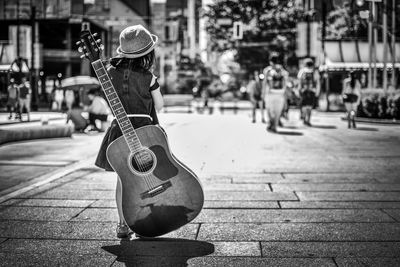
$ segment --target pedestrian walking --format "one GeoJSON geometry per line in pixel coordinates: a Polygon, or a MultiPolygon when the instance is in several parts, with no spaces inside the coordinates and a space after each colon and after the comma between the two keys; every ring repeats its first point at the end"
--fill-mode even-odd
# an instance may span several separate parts
{"type": "Polygon", "coordinates": [[[67,109],[68,112],[72,110],[72,107],[75,101],[75,98],[74,91],[70,89],[69,89],[65,91],[65,101],[67,109]]]}
{"type": "Polygon", "coordinates": [[[254,72],[254,74],[251,73],[249,76],[249,81],[247,85],[247,92],[248,90],[250,100],[252,104],[252,123],[256,123],[256,111],[258,107],[260,109],[261,117],[261,121],[262,123],[266,123],[265,119],[264,110],[265,103],[264,100],[264,93],[261,82],[258,72],[254,72]]]}
{"type": "Polygon", "coordinates": [[[361,85],[358,79],[357,78],[357,74],[353,71],[349,73],[349,77],[343,80],[343,89],[342,94],[343,100],[347,114],[348,128],[352,128],[350,127],[356,128],[355,118],[356,116],[356,112],[361,99],[361,85]]]}
{"type": "Polygon", "coordinates": [[[30,85],[26,78],[24,77],[23,76],[21,84],[19,86],[19,105],[20,119],[22,122],[22,116],[24,108],[26,109],[28,121],[30,121],[30,116],[31,96],[31,90],[30,85]]]}
{"type": "MultiPolygon", "coordinates": [[[[163,106],[163,100],[157,78],[151,71],[155,57],[154,49],[158,39],[158,36],[152,34],[141,25],[135,25],[125,28],[120,35],[120,45],[117,50],[117,56],[111,59],[108,71],[116,91],[127,114],[134,128],[138,128],[147,125],[158,124],[156,110],[159,111],[163,106]]],[[[95,165],[109,171],[113,170],[106,157],[106,151],[109,144],[122,135],[121,131],[115,118],[105,134],[95,165]]],[[[118,176],[116,191],[116,200],[119,219],[119,223],[117,226],[117,237],[120,238],[128,237],[130,231],[125,221],[122,211],[122,184],[118,176]]]]}
{"type": "Polygon", "coordinates": [[[301,118],[306,126],[311,126],[311,118],[312,110],[316,105],[317,98],[319,94],[320,90],[320,81],[318,71],[315,69],[313,60],[309,58],[305,60],[304,67],[300,69],[298,73],[299,85],[300,99],[301,97],[300,104],[300,110],[301,118]]]}
{"type": "Polygon", "coordinates": [[[56,105],[56,109],[57,111],[61,111],[62,109],[62,104],[64,100],[64,90],[63,90],[59,87],[57,87],[55,91],[55,95],[54,98],[56,105]]]}
{"type": "Polygon", "coordinates": [[[15,114],[15,119],[17,116],[18,93],[18,87],[15,83],[15,81],[12,77],[10,80],[10,83],[7,89],[8,93],[7,107],[10,114],[8,118],[8,119],[12,119],[13,115],[14,112],[15,114]]]}
{"type": "Polygon", "coordinates": [[[102,125],[107,122],[110,111],[107,103],[105,99],[98,95],[98,89],[94,88],[88,91],[88,97],[92,103],[84,110],[88,111],[89,115],[88,117],[89,121],[89,125],[87,126],[91,126],[91,130],[97,131],[101,132],[105,128],[102,126],[99,128],[97,127],[96,122],[98,120],[100,121],[102,125]]]}
{"type": "Polygon", "coordinates": [[[267,130],[271,132],[277,132],[277,129],[281,115],[282,115],[286,99],[285,98],[285,94],[286,84],[288,80],[288,73],[283,67],[279,58],[279,55],[273,52],[270,57],[270,65],[264,69],[264,75],[263,90],[265,90],[265,100],[267,112],[269,119],[269,124],[267,130]]]}

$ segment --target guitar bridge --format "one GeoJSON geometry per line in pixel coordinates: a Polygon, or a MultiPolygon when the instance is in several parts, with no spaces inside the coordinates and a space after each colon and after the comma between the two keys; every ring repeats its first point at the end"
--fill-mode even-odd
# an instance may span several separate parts
{"type": "Polygon", "coordinates": [[[149,190],[141,194],[141,198],[143,199],[147,198],[151,198],[165,191],[166,191],[166,189],[172,186],[171,182],[169,181],[166,182],[149,190]]]}

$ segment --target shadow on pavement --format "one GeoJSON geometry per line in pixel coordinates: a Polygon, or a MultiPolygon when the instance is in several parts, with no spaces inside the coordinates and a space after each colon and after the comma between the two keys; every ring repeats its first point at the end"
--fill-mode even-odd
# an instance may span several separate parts
{"type": "Polygon", "coordinates": [[[366,131],[378,131],[378,130],[377,128],[367,127],[358,127],[353,130],[366,131]]]}
{"type": "Polygon", "coordinates": [[[279,131],[275,133],[281,135],[297,136],[302,136],[303,134],[302,132],[290,131],[279,131]]]}
{"type": "Polygon", "coordinates": [[[320,125],[312,124],[311,128],[326,129],[337,129],[337,127],[333,125],[320,125]]]}
{"type": "Polygon", "coordinates": [[[161,238],[155,238],[157,239],[143,240],[138,239],[134,240],[123,240],[120,245],[107,246],[103,246],[102,249],[117,256],[117,261],[125,263],[125,266],[143,266],[147,267],[154,266],[188,266],[187,261],[192,258],[204,256],[208,255],[214,252],[214,245],[208,242],[183,239],[161,238]]]}

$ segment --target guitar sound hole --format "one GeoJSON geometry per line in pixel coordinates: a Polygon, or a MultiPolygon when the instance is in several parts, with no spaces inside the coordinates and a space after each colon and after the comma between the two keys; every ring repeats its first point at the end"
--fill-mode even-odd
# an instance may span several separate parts
{"type": "Polygon", "coordinates": [[[136,171],[140,173],[145,173],[150,171],[153,167],[155,163],[154,159],[153,154],[150,150],[146,149],[145,149],[134,153],[131,158],[131,160],[132,168],[136,171]]]}

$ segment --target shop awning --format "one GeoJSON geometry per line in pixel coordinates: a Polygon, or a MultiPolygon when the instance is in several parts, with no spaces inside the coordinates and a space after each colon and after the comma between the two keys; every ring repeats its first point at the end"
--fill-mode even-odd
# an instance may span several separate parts
{"type": "MultiPolygon", "coordinates": [[[[350,41],[327,41],[325,44],[325,64],[322,64],[321,69],[329,71],[365,70],[368,70],[369,64],[369,46],[368,42],[350,41]]],[[[376,48],[377,56],[377,68],[383,69],[383,43],[378,43],[376,48]]],[[[395,68],[400,68],[400,43],[396,43],[396,53],[395,68]]],[[[388,45],[387,63],[386,68],[391,69],[392,67],[392,48],[388,45]]]]}

